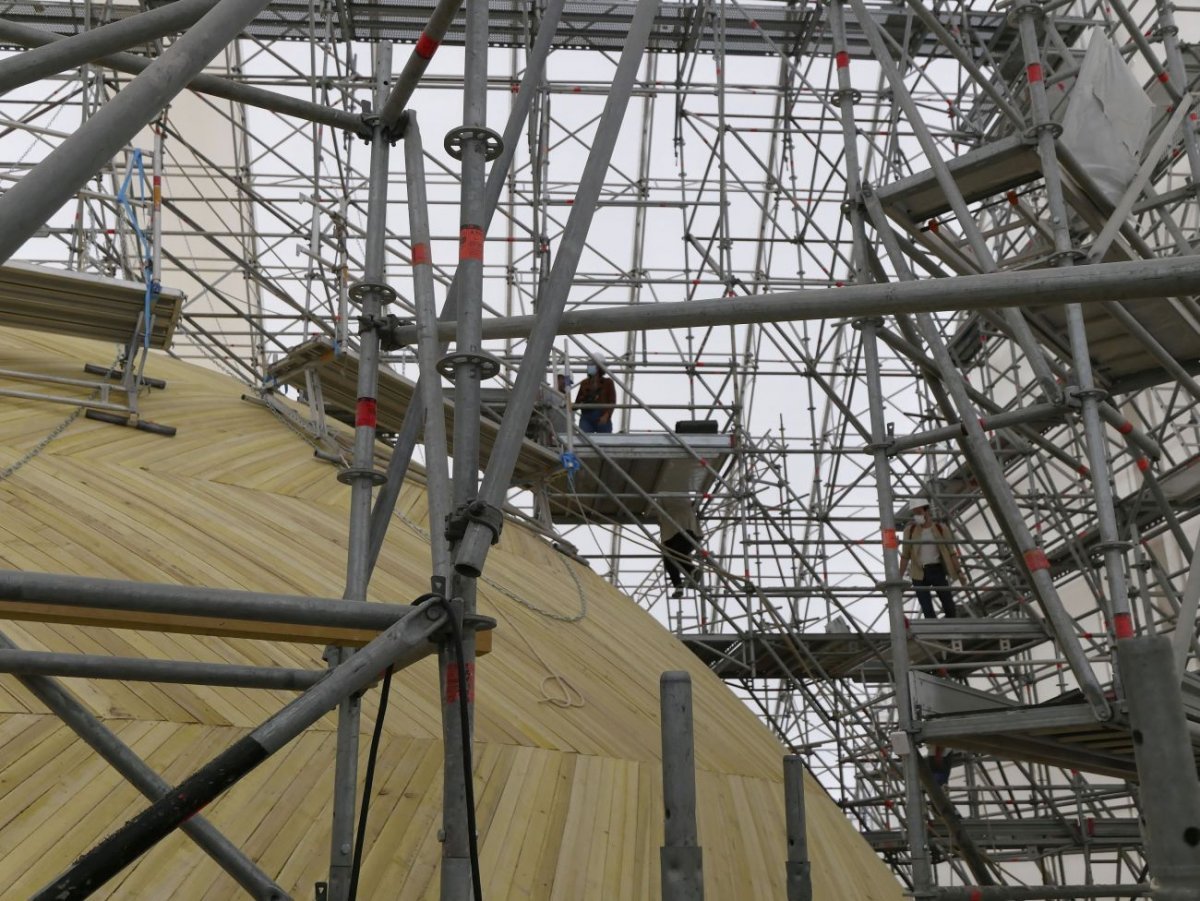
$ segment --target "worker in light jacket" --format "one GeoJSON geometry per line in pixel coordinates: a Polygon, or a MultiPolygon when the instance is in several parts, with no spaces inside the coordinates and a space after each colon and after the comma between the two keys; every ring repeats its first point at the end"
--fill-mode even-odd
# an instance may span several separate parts
{"type": "Polygon", "coordinates": [[[937,592],[945,617],[953,619],[956,615],[956,607],[949,584],[952,578],[965,584],[965,578],[959,564],[957,553],[952,542],[952,534],[946,525],[933,519],[928,500],[916,497],[911,503],[913,515],[904,530],[900,565],[902,575],[907,574],[911,579],[925,618],[935,618],[931,588],[937,592]]]}

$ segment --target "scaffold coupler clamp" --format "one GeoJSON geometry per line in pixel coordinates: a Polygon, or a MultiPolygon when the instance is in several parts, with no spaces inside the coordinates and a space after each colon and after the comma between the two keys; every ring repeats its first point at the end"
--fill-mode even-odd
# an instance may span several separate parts
{"type": "Polygon", "coordinates": [[[461,505],[448,516],[445,536],[452,544],[462,540],[470,523],[478,523],[488,529],[492,536],[491,542],[492,546],[498,543],[504,522],[502,510],[477,499],[461,505]]]}
{"type": "Polygon", "coordinates": [[[390,313],[380,316],[359,316],[360,329],[359,334],[373,330],[378,337],[381,349],[385,352],[394,352],[408,344],[397,337],[406,329],[414,325],[414,320],[405,318],[390,313]]]}
{"type": "Polygon", "coordinates": [[[405,134],[410,120],[409,111],[404,109],[400,114],[395,124],[390,128],[386,129],[384,136],[392,146],[402,140],[405,134]]]}

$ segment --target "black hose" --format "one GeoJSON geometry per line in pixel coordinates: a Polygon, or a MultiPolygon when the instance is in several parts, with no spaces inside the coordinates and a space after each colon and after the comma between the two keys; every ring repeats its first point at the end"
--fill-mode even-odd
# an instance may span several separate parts
{"type": "Polygon", "coordinates": [[[464,787],[470,860],[475,901],[483,901],[476,824],[469,704],[469,687],[467,670],[464,654],[462,632],[453,608],[448,599],[442,598],[441,602],[446,609],[453,634],[455,655],[460,689],[458,693],[459,706],[464,787]]]}
{"type": "Polygon", "coordinates": [[[389,666],[385,672],[382,684],[378,713],[374,726],[365,773],[360,813],[357,829],[354,852],[347,897],[349,901],[355,901],[357,893],[368,818],[369,806],[378,752],[388,700],[393,672],[393,667],[389,666]]]}

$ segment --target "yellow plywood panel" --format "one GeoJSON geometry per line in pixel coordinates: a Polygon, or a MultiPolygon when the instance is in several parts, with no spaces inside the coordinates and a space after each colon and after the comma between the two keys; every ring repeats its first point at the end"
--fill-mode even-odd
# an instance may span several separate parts
{"type": "MultiPolygon", "coordinates": [[[[491,898],[656,899],[662,827],[657,678],[666,669],[693,673],[699,820],[709,898],[782,898],[785,848],[780,746],[753,714],[656,621],[591,570],[558,554],[532,532],[509,522],[480,582],[480,610],[498,620],[494,652],[479,659],[474,777],[486,895],[491,898]]],[[[332,597],[343,588],[349,494],[306,441],[266,408],[240,400],[244,388],[217,374],[153,354],[147,372],[169,384],[143,398],[146,417],[179,429],[171,439],[80,418],[0,485],[0,567],[332,597]]],[[[12,678],[0,676],[0,881],[17,897],[34,890],[145,802],[12,678]]],[[[414,899],[438,896],[443,762],[436,664],[428,659],[395,675],[384,728],[359,896],[414,899]]],[[[205,815],[295,897],[311,897],[313,883],[327,878],[335,716],[329,715],[206,809],[205,815]]],[[[294,693],[66,679],[81,702],[170,780],[181,779],[294,697],[294,693]]],[[[0,628],[23,648],[307,668],[323,668],[320,646],[249,639],[241,627],[205,634],[147,618],[118,622],[43,614],[42,621],[0,621],[0,628]]],[[[818,786],[807,787],[815,893],[823,901],[900,899],[899,886],[818,786]]],[[[239,898],[237,885],[187,839],[177,833],[104,888],[97,898],[239,898]]],[[[371,585],[371,600],[408,603],[428,586],[427,512],[421,488],[406,485],[371,585]]],[[[83,361],[105,359],[109,349],[82,341],[0,332],[0,358],[7,367],[75,375],[83,361]]],[[[0,402],[0,467],[22,458],[65,418],[65,409],[11,399],[0,402]]],[[[376,689],[363,696],[361,755],[379,711],[376,689]]]]}

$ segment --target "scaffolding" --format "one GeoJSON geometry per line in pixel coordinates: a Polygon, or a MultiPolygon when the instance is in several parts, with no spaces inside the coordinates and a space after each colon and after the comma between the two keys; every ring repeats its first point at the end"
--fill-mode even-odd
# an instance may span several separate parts
{"type": "MultiPolygon", "coordinates": [[[[1196,862],[1160,837],[1200,811],[1165,801],[1163,764],[1136,741],[1155,684],[1190,764],[1200,730],[1200,677],[1195,673],[1200,494],[1200,198],[1200,9],[1158,2],[739,2],[505,3],[498,0],[359,8],[337,2],[250,4],[198,0],[97,10],[46,0],[7,7],[0,42],[38,49],[0,61],[3,253],[66,278],[122,283],[124,334],[141,321],[132,299],[155,286],[154,346],[230,373],[312,435],[353,493],[346,600],[361,600],[409,465],[423,463],[433,521],[432,595],[461,600],[463,658],[440,649],[446,697],[473,678],[474,583],[506,515],[520,515],[648,608],[744,699],[816,775],[917,898],[1133,897],[1195,885],[1196,862]],[[954,620],[922,620],[902,556],[913,498],[926,498],[953,538],[964,575],[954,620]],[[597,353],[617,388],[613,435],[579,431],[570,380],[597,353]],[[660,563],[681,501],[694,505],[701,526],[687,590],[672,592],[660,563]],[[154,198],[130,196],[127,175],[144,150],[154,161],[154,198]],[[1134,646],[1172,635],[1167,671],[1134,646]],[[356,429],[352,448],[331,439],[326,416],[356,429]],[[131,210],[155,211],[150,254],[131,210]],[[168,71],[151,63],[168,52],[188,64],[168,71]],[[391,448],[385,471],[376,469],[376,438],[391,448]],[[279,398],[300,398],[309,414],[298,418],[279,398]]],[[[448,808],[444,897],[470,897],[468,805],[456,754],[471,742],[448,704],[445,735],[448,808]]],[[[335,834],[351,835],[358,707],[345,699],[335,834]]],[[[333,851],[331,897],[345,897],[350,851],[333,851]]],[[[5,290],[0,271],[0,323],[23,313],[5,290]]],[[[334,673],[360,657],[332,653],[334,673]]]]}

